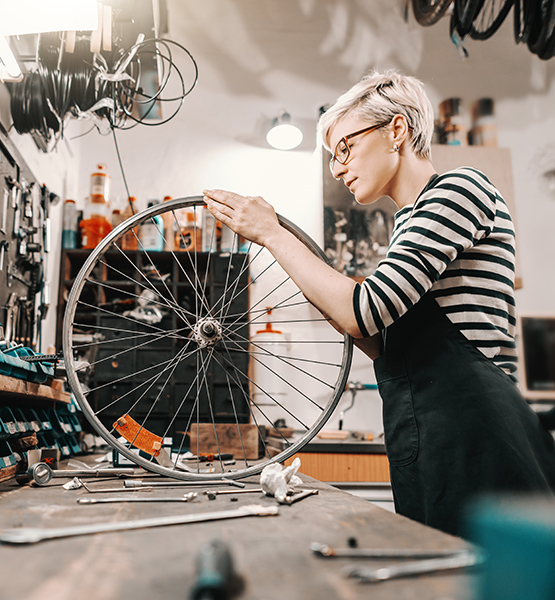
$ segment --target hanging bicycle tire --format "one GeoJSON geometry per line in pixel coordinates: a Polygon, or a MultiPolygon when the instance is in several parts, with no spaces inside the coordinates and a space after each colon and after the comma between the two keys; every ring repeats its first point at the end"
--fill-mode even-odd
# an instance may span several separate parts
{"type": "Polygon", "coordinates": [[[438,22],[445,14],[453,2],[453,0],[412,0],[413,13],[417,22],[421,25],[426,26],[431,26],[438,22]]]}
{"type": "Polygon", "coordinates": [[[486,40],[496,33],[507,17],[514,4],[514,0],[485,0],[485,1],[480,11],[473,21],[470,32],[470,37],[477,40],[486,40]]]}
{"type": "Polygon", "coordinates": [[[471,31],[474,20],[477,16],[482,8],[485,0],[454,0],[454,6],[451,15],[451,23],[450,27],[452,32],[456,31],[461,38],[461,39],[467,36],[471,31]]]}
{"type": "Polygon", "coordinates": [[[531,18],[530,31],[527,41],[529,50],[543,59],[547,59],[552,56],[551,49],[555,26],[555,5],[553,0],[538,0],[537,4],[531,18]]]}
{"type": "MultiPolygon", "coordinates": [[[[197,225],[201,211],[207,214],[201,197],[186,197],[155,205],[121,223],[90,253],[75,278],[67,302],[63,326],[63,354],[69,384],[78,404],[95,431],[115,450],[134,463],[152,471],[179,479],[238,478],[259,473],[266,464],[285,461],[308,443],[327,422],[344,392],[352,356],[352,337],[339,335],[318,313],[265,249],[251,244],[240,253],[236,234],[229,248],[218,247],[218,228],[202,231],[197,225]],[[165,234],[158,217],[171,224],[182,250],[146,251],[141,241],[142,227],[154,225],[161,236],[165,234]],[[266,321],[269,307],[275,327],[288,331],[287,350],[254,338],[266,321]],[[137,250],[121,250],[123,236],[133,236],[137,241],[137,250]],[[184,211],[192,215],[193,229],[185,233],[182,226],[184,211]],[[212,450],[203,454],[201,435],[209,436],[212,450]],[[235,448],[232,466],[225,457],[231,439],[235,448]],[[284,420],[295,435],[284,434],[276,424],[284,420]]],[[[279,216],[280,223],[323,260],[327,260],[319,246],[289,221],[279,216]]],[[[168,248],[174,233],[163,237],[168,248]]]]}

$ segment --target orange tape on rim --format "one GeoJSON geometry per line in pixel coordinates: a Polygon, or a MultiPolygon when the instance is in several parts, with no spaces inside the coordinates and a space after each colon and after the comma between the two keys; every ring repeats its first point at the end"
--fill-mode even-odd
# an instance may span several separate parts
{"type": "Polygon", "coordinates": [[[152,456],[157,457],[162,447],[163,438],[156,435],[146,429],[137,423],[133,418],[128,415],[122,415],[113,425],[114,428],[122,437],[136,448],[152,456]]]}

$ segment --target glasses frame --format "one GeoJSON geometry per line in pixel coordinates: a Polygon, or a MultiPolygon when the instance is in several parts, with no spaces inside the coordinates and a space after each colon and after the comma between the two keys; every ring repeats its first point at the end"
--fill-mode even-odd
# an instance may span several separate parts
{"type": "Polygon", "coordinates": [[[378,129],[388,125],[390,121],[383,123],[365,128],[346,135],[341,138],[337,143],[335,147],[334,152],[329,162],[329,167],[332,174],[335,178],[334,171],[334,167],[335,161],[342,165],[346,164],[349,159],[350,155],[351,147],[348,142],[351,139],[355,137],[378,129]],[[347,152],[344,160],[340,160],[337,156],[338,147],[341,143],[344,143],[347,149],[347,152]]]}

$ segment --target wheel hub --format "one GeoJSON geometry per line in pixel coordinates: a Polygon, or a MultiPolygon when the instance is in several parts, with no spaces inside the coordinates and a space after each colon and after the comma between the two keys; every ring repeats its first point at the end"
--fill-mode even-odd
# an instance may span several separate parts
{"type": "Polygon", "coordinates": [[[199,319],[193,328],[193,338],[201,348],[206,346],[213,345],[218,341],[222,339],[222,326],[214,317],[206,317],[199,319]]]}

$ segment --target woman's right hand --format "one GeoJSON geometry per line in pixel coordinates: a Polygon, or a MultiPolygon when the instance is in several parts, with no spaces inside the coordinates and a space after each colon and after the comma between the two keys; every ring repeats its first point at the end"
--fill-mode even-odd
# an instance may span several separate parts
{"type": "Polygon", "coordinates": [[[273,207],[261,197],[242,196],[235,193],[223,190],[204,190],[204,199],[208,208],[215,218],[246,239],[262,246],[266,246],[269,238],[279,230],[280,225],[273,207]]]}

